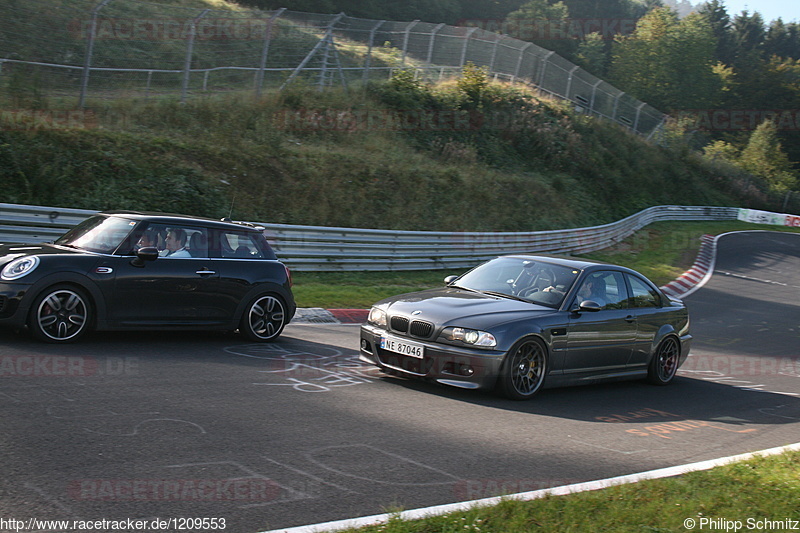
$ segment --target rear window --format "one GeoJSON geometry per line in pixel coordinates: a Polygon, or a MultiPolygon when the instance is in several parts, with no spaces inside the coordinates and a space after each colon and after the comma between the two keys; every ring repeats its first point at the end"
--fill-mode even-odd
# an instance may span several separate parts
{"type": "Polygon", "coordinates": [[[249,259],[262,259],[274,260],[276,257],[273,251],[261,233],[250,231],[223,230],[219,232],[218,245],[218,256],[224,258],[249,259]]]}

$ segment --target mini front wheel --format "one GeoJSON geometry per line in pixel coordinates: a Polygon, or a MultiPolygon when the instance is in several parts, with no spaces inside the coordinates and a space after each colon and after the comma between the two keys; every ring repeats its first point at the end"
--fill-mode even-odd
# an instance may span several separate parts
{"type": "Polygon", "coordinates": [[[240,329],[249,339],[260,342],[272,341],[279,336],[289,320],[284,302],[279,297],[269,294],[256,297],[247,307],[241,320],[240,329]]]}
{"type": "Polygon", "coordinates": [[[46,290],[35,299],[31,308],[28,324],[31,331],[35,337],[46,342],[55,343],[65,343],[77,341],[87,330],[91,322],[91,308],[88,297],[82,290],[71,286],[55,286],[46,290]]]}

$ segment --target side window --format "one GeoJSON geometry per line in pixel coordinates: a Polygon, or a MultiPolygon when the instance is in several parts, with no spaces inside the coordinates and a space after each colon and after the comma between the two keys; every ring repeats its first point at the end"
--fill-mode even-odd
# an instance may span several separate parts
{"type": "Polygon", "coordinates": [[[138,247],[152,246],[158,248],[160,256],[167,258],[208,258],[208,234],[205,228],[176,225],[151,224],[139,239],[138,247]]]}
{"type": "Polygon", "coordinates": [[[640,308],[659,307],[660,303],[660,298],[656,291],[654,290],[642,280],[636,277],[628,275],[628,278],[632,292],[630,300],[630,307],[640,308]]]}
{"type": "Polygon", "coordinates": [[[623,309],[627,307],[627,302],[628,296],[623,277],[621,273],[609,271],[602,271],[590,274],[583,282],[577,294],[577,303],[587,300],[592,300],[599,304],[604,309],[623,309]]]}
{"type": "Polygon", "coordinates": [[[227,258],[254,259],[265,259],[262,248],[255,240],[255,235],[249,232],[220,231],[220,257],[227,258]]]}

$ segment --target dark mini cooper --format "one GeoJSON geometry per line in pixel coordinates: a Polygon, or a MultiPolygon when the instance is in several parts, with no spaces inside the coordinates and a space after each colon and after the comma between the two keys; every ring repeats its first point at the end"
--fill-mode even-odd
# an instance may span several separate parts
{"type": "Polygon", "coordinates": [[[496,258],[462,275],[446,278],[447,287],[396,296],[380,301],[371,308],[367,323],[361,326],[360,358],[388,373],[433,380],[443,384],[465,388],[496,388],[508,398],[523,400],[532,397],[545,386],[573,385],[604,380],[644,378],[657,385],[669,384],[688,355],[691,342],[688,313],[682,302],[668,297],[643,275],[624,267],[571,259],[516,255],[496,258]]]}
{"type": "Polygon", "coordinates": [[[47,342],[60,343],[75,341],[89,330],[163,329],[239,330],[253,341],[270,341],[278,337],[295,312],[289,271],[277,258],[258,227],[246,224],[185,216],[130,212],[109,212],[90,217],[51,244],[0,244],[0,323],[19,329],[27,326],[35,337],[47,342]]]}

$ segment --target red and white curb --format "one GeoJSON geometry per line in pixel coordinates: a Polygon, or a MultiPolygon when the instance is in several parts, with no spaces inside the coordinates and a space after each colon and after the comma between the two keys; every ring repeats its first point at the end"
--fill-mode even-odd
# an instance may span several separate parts
{"type": "Polygon", "coordinates": [[[383,514],[303,526],[271,530],[263,533],[315,533],[332,532],[352,528],[357,528],[388,523],[390,519],[413,520],[471,510],[475,508],[498,505],[504,500],[529,501],[540,499],[548,495],[558,496],[607,488],[620,485],[681,475],[692,472],[706,470],[732,463],[748,460],[755,457],[776,455],[791,451],[800,451],[800,442],[790,445],[772,448],[760,451],[643,472],[634,474],[509,495],[435,506],[391,514],[383,514]]]}
{"type": "Polygon", "coordinates": [[[705,234],[701,239],[701,246],[695,262],[691,268],[685,272],[675,280],[661,287],[662,290],[669,296],[678,298],[682,298],[687,296],[701,287],[709,280],[713,273],[716,257],[716,248],[718,236],[705,234]]]}

